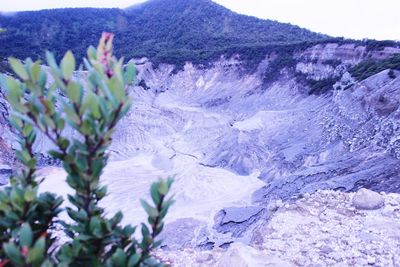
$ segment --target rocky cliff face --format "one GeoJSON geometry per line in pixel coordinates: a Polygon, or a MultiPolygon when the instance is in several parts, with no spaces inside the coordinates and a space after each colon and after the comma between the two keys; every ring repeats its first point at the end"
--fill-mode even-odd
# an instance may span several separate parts
{"type": "MultiPolygon", "coordinates": [[[[170,65],[153,66],[147,59],[137,60],[139,84],[132,91],[134,106],[115,133],[113,145],[110,152],[112,161],[103,177],[111,192],[105,205],[111,211],[122,209],[127,215],[125,221],[136,222],[144,215],[137,206],[138,197],[146,191],[150,182],[160,176],[176,175],[174,188],[177,202],[168,218],[170,223],[166,226],[164,249],[199,247],[204,249],[229,246],[234,241],[250,242],[254,233],[271,214],[265,207],[274,199],[289,200],[295,196],[323,189],[351,191],[364,187],[387,192],[400,192],[399,164],[400,160],[400,109],[400,73],[395,71],[396,78],[390,77],[387,70],[360,82],[355,81],[347,71],[350,67],[368,58],[381,59],[400,52],[400,49],[388,47],[381,51],[369,50],[363,46],[331,44],[321,44],[292,54],[292,65],[279,70],[273,80],[266,80],[265,75],[273,67],[274,54],[268,55],[253,71],[249,71],[239,57],[219,60],[207,67],[187,63],[181,71],[170,65]],[[310,80],[315,82],[329,80],[334,89],[318,94],[310,94],[310,80]]],[[[42,170],[47,177],[44,187],[63,193],[67,192],[59,186],[64,174],[59,169],[42,170]]],[[[44,152],[48,146],[44,139],[37,148],[44,152]]]]}

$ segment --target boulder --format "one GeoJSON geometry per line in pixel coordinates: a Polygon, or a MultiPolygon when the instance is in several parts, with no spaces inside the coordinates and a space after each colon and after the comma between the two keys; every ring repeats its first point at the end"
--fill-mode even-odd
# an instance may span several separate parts
{"type": "Polygon", "coordinates": [[[360,210],[373,210],[381,208],[384,204],[384,198],[379,194],[373,191],[363,188],[362,188],[354,195],[353,199],[353,203],[354,207],[360,210]]]}
{"type": "Polygon", "coordinates": [[[205,226],[203,222],[190,218],[182,218],[167,224],[165,226],[162,232],[159,237],[159,240],[162,240],[161,248],[165,250],[180,250],[184,249],[193,248],[196,246],[196,242],[201,234],[205,235],[207,233],[202,233],[201,229],[205,226]]]}
{"type": "Polygon", "coordinates": [[[246,206],[244,207],[229,207],[225,208],[217,213],[215,217],[215,223],[214,228],[220,233],[232,233],[232,237],[241,237],[249,228],[251,226],[260,219],[262,215],[265,208],[257,206],[246,206]]]}
{"type": "Polygon", "coordinates": [[[10,177],[12,173],[12,169],[9,166],[0,164],[0,186],[8,184],[9,178],[10,177]]]}

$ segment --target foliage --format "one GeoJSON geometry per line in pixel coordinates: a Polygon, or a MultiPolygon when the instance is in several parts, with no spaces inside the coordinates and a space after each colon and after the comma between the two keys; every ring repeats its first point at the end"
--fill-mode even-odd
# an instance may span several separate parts
{"type": "Polygon", "coordinates": [[[4,61],[4,59],[0,57],[0,73],[10,73],[11,71],[8,64],[7,63],[5,59],[4,61]]]}
{"type": "Polygon", "coordinates": [[[145,3],[124,10],[116,9],[94,9],[88,8],[74,9],[45,10],[33,12],[21,12],[11,16],[0,16],[0,26],[8,30],[0,36],[0,42],[5,45],[0,46],[0,56],[13,56],[22,58],[33,55],[37,58],[45,58],[41,51],[47,49],[59,54],[71,47],[75,51],[78,61],[84,56],[86,47],[95,41],[98,35],[103,31],[114,31],[118,37],[115,47],[115,53],[129,58],[146,56],[156,63],[169,63],[180,65],[189,60],[199,64],[210,61],[224,54],[232,54],[232,52],[244,52],[250,54],[247,49],[255,52],[255,48],[273,45],[285,45],[305,42],[323,40],[327,37],[292,25],[237,14],[209,0],[151,0],[145,3]]]}
{"type": "Polygon", "coordinates": [[[339,59],[327,59],[329,60],[324,60],[323,59],[322,64],[329,65],[335,68],[341,64],[342,64],[342,61],[339,59]]]}
{"type": "MultiPolygon", "coordinates": [[[[319,95],[330,91],[333,90],[333,86],[336,82],[340,80],[340,76],[334,76],[318,80],[309,77],[308,78],[306,74],[299,72],[295,72],[295,76],[297,83],[302,84],[308,88],[308,94],[310,95],[314,94],[315,95],[319,95]]],[[[337,89],[341,88],[341,86],[340,85],[337,89]]]]}
{"type": "Polygon", "coordinates": [[[270,63],[264,75],[264,81],[273,81],[277,79],[280,74],[280,73],[283,68],[287,68],[289,69],[294,68],[296,64],[296,60],[293,57],[293,51],[289,50],[290,51],[279,50],[279,52],[275,55],[275,59],[270,63]]]}
{"type": "Polygon", "coordinates": [[[396,78],[396,76],[393,70],[391,70],[393,69],[389,70],[388,74],[389,78],[394,79],[396,78]]]}
{"type": "Polygon", "coordinates": [[[385,47],[400,47],[400,43],[392,40],[384,40],[380,41],[368,39],[363,41],[361,41],[365,44],[367,51],[379,51],[384,50],[385,47]]]}
{"type": "Polygon", "coordinates": [[[328,78],[327,78],[319,80],[307,79],[307,82],[310,89],[309,92],[309,94],[321,94],[325,92],[329,91],[333,89],[333,85],[338,81],[338,77],[330,77],[328,78]]]}
{"type": "Polygon", "coordinates": [[[400,54],[398,54],[394,56],[383,60],[377,60],[369,59],[365,60],[353,67],[349,70],[352,76],[359,81],[363,80],[384,70],[389,69],[396,70],[400,70],[400,54]]]}
{"type": "Polygon", "coordinates": [[[9,76],[2,76],[2,85],[8,90],[8,99],[12,108],[11,122],[18,130],[21,136],[21,149],[16,153],[24,167],[19,175],[12,178],[11,186],[0,192],[0,229],[1,233],[0,266],[138,266],[163,266],[150,256],[151,250],[160,245],[160,241],[155,240],[163,228],[163,220],[173,200],[166,198],[172,183],[172,178],[165,181],[161,180],[151,186],[152,205],[142,200],[142,206],[146,210],[150,227],[143,223],[141,227],[142,239],[137,241],[134,236],[136,227],[120,225],[123,216],[120,212],[109,218],[98,204],[107,195],[107,188],[101,185],[100,177],[108,160],[107,150],[111,142],[111,137],[115,127],[132,105],[125,88],[135,80],[135,69],[132,63],[123,66],[123,60],[118,60],[112,56],[112,34],[104,33],[97,49],[90,47],[88,51],[88,59],[83,59],[88,75],[80,80],[73,77],[76,66],[75,56],[68,51],[58,65],[52,53],[47,53],[47,61],[53,82],[49,83],[46,73],[41,66],[39,61],[34,62],[29,58],[24,63],[14,58],[9,59],[10,63],[19,80],[9,76]],[[65,209],[73,223],[61,222],[70,241],[64,244],[53,253],[51,249],[53,238],[50,231],[57,220],[62,199],[50,193],[38,194],[39,183],[36,178],[36,162],[33,146],[38,132],[43,133],[57,148],[49,152],[52,156],[62,161],[67,174],[67,183],[75,192],[67,197],[72,206],[65,209]],[[77,136],[67,136],[64,130],[68,127],[73,128],[77,136]]]}
{"type": "Polygon", "coordinates": [[[11,56],[22,58],[29,56],[40,59],[46,58],[42,51],[47,49],[59,55],[71,47],[77,56],[77,62],[80,63],[88,45],[94,43],[101,32],[106,31],[115,32],[118,36],[115,47],[115,54],[131,58],[148,57],[156,65],[163,63],[174,64],[179,70],[187,60],[199,65],[206,65],[223,55],[227,57],[239,54],[242,60],[246,62],[246,68],[253,68],[271,52],[279,52],[293,46],[298,50],[312,45],[328,43],[347,44],[353,44],[357,46],[366,46],[368,50],[379,50],[387,46],[400,47],[399,42],[389,41],[363,40],[353,40],[341,38],[334,38],[320,34],[292,25],[269,20],[263,20],[235,13],[209,0],[148,0],[147,2],[125,9],[103,9],[89,8],[46,10],[30,12],[21,12],[11,15],[0,15],[0,27],[8,30],[0,34],[0,56],[6,57],[11,56]]]}

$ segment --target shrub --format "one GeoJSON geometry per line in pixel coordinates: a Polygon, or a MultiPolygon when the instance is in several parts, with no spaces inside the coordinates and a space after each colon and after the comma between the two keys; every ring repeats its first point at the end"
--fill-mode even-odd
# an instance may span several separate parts
{"type": "Polygon", "coordinates": [[[391,70],[393,69],[389,70],[388,74],[389,78],[394,79],[396,78],[396,76],[393,70],[391,70]]]}
{"type": "Polygon", "coordinates": [[[354,77],[359,81],[363,80],[384,70],[389,69],[396,70],[400,70],[400,54],[397,54],[387,59],[379,60],[368,59],[364,61],[363,61],[351,68],[350,69],[349,71],[353,77],[354,77]]]}
{"type": "Polygon", "coordinates": [[[307,79],[307,82],[310,89],[309,92],[310,96],[312,94],[321,94],[329,91],[333,89],[333,85],[339,80],[339,77],[330,77],[328,78],[327,78],[319,80],[307,79]]]}
{"type": "Polygon", "coordinates": [[[296,61],[293,57],[293,52],[289,50],[290,51],[281,50],[276,54],[276,58],[270,63],[264,75],[264,81],[269,82],[275,81],[279,76],[281,72],[284,68],[289,68],[293,69],[296,65],[296,61]]]}
{"type": "Polygon", "coordinates": [[[135,79],[135,67],[131,62],[123,66],[123,60],[118,60],[112,56],[112,34],[104,33],[96,50],[92,46],[88,50],[88,59],[84,59],[84,64],[87,71],[85,78],[74,80],[73,75],[76,68],[75,59],[71,52],[67,52],[59,65],[51,53],[47,53],[47,63],[54,82],[49,83],[45,72],[38,61],[34,62],[29,58],[24,63],[12,58],[8,61],[19,79],[8,76],[1,76],[1,84],[8,90],[8,100],[12,108],[11,123],[18,130],[21,148],[16,153],[24,168],[11,178],[11,185],[0,192],[0,266],[143,266],[163,266],[151,256],[151,250],[160,245],[160,241],[154,241],[163,228],[163,220],[173,200],[166,198],[172,183],[172,179],[158,181],[151,186],[151,196],[154,206],[142,200],[142,204],[148,215],[149,227],[144,222],[141,226],[142,240],[134,239],[136,227],[120,225],[123,215],[119,212],[110,218],[106,217],[104,209],[98,203],[107,195],[107,188],[101,185],[100,177],[107,163],[108,156],[107,150],[111,142],[111,136],[117,124],[132,105],[125,88],[135,79]],[[53,142],[55,149],[48,153],[61,161],[67,174],[67,183],[75,192],[67,197],[72,206],[65,209],[73,223],[61,222],[70,241],[54,249],[54,225],[61,220],[57,217],[61,211],[62,198],[47,192],[39,195],[38,191],[41,181],[36,174],[36,158],[33,147],[39,131],[53,142]],[[73,128],[75,137],[67,136],[64,130],[68,127],[73,128]]]}

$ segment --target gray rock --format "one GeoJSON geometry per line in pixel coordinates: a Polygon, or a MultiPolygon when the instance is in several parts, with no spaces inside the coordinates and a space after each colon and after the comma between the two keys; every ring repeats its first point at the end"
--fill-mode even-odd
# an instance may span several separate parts
{"type": "Polygon", "coordinates": [[[186,248],[194,248],[196,245],[197,236],[196,231],[204,227],[203,223],[197,220],[189,218],[185,218],[181,219],[175,221],[171,223],[166,224],[163,231],[160,235],[159,239],[163,240],[161,247],[162,249],[171,250],[178,250],[186,248]]]}
{"type": "Polygon", "coordinates": [[[368,255],[367,260],[368,264],[370,265],[374,265],[376,261],[375,257],[369,256],[368,255]]]}
{"type": "Polygon", "coordinates": [[[247,221],[250,218],[256,215],[261,211],[264,209],[261,207],[230,207],[224,209],[225,213],[225,215],[221,223],[223,224],[231,222],[239,223],[247,221]]]}
{"type": "Polygon", "coordinates": [[[373,210],[381,208],[384,204],[384,198],[379,194],[373,191],[363,188],[362,188],[354,195],[353,202],[354,207],[361,210],[373,210]]]}
{"type": "Polygon", "coordinates": [[[8,178],[3,176],[0,176],[0,186],[7,185],[8,183],[8,178]]]}
{"type": "Polygon", "coordinates": [[[0,165],[0,186],[8,184],[9,178],[12,173],[12,169],[9,167],[4,165],[0,165]]]}
{"type": "Polygon", "coordinates": [[[384,216],[393,216],[393,215],[398,208],[394,206],[388,205],[386,206],[382,209],[381,214],[384,216]]]}
{"type": "Polygon", "coordinates": [[[235,237],[241,237],[246,230],[252,225],[260,218],[262,214],[265,209],[263,207],[252,206],[248,207],[233,207],[225,208],[216,214],[215,219],[216,223],[214,227],[218,232],[222,233],[226,233],[230,232],[235,237]]]}
{"type": "Polygon", "coordinates": [[[325,245],[321,247],[320,250],[322,253],[327,254],[328,254],[334,251],[330,246],[326,245],[325,245]]]}

